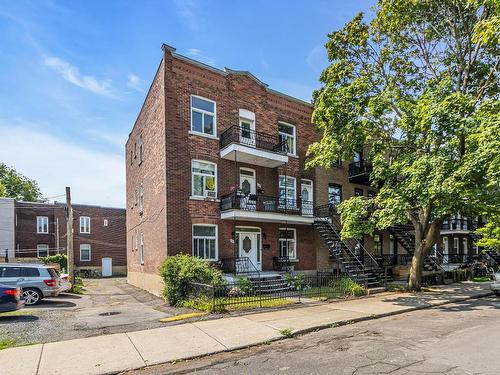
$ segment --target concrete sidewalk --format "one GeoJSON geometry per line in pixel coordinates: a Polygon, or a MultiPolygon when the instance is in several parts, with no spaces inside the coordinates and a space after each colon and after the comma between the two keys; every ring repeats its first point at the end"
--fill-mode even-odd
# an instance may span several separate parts
{"type": "Polygon", "coordinates": [[[282,338],[281,330],[287,329],[294,333],[300,333],[336,324],[342,324],[421,309],[483,296],[490,295],[489,283],[464,283],[445,286],[434,287],[432,291],[418,294],[402,293],[384,293],[361,299],[328,303],[319,303],[313,306],[307,306],[219,319],[189,323],[148,330],[108,335],[7,349],[0,351],[0,374],[7,375],[105,374],[140,368],[146,366],[236,349],[282,338]]]}

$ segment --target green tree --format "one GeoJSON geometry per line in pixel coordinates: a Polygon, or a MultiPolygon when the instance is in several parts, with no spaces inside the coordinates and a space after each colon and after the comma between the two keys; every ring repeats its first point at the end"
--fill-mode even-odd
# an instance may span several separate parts
{"type": "Polygon", "coordinates": [[[458,213],[471,217],[480,213],[491,213],[500,208],[498,186],[490,182],[492,159],[486,154],[498,140],[499,124],[494,118],[499,112],[499,25],[500,2],[493,0],[476,1],[470,0],[379,0],[369,21],[360,13],[341,29],[330,34],[326,47],[331,64],[321,73],[322,88],[315,91],[313,120],[322,132],[322,140],[310,146],[308,166],[330,167],[340,156],[343,160],[351,159],[356,151],[366,147],[373,165],[371,183],[381,189],[374,199],[355,197],[345,201],[339,207],[343,237],[356,237],[400,223],[411,222],[414,228],[416,246],[410,269],[409,288],[420,290],[424,259],[436,242],[442,222],[451,215],[458,213]]]}
{"type": "Polygon", "coordinates": [[[5,163],[0,163],[0,196],[8,197],[26,201],[35,201],[41,198],[41,193],[37,183],[33,180],[26,177],[18,173],[15,169],[4,164],[5,163]]]}

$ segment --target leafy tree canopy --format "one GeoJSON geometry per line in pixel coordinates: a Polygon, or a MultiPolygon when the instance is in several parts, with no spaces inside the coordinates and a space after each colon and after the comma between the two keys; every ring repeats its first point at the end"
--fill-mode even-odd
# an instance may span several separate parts
{"type": "Polygon", "coordinates": [[[499,185],[491,178],[500,173],[498,162],[500,127],[498,119],[499,110],[500,4],[499,0],[378,0],[373,18],[369,21],[360,13],[341,29],[330,34],[326,47],[330,64],[319,77],[324,86],[315,92],[313,120],[322,132],[322,139],[310,147],[308,166],[330,167],[337,159],[351,160],[355,152],[365,148],[373,165],[372,184],[381,188],[374,199],[356,197],[343,202],[339,208],[343,225],[342,236],[359,237],[364,233],[411,221],[416,231],[416,255],[430,251],[442,222],[446,217],[458,213],[469,216],[500,209],[499,185]],[[370,216],[369,225],[359,225],[370,216]],[[373,203],[378,208],[369,216],[373,203]]]}
{"type": "Polygon", "coordinates": [[[41,198],[41,193],[37,183],[33,180],[26,177],[20,174],[13,168],[7,166],[3,163],[0,163],[0,196],[8,197],[26,201],[35,201],[41,198]]]}

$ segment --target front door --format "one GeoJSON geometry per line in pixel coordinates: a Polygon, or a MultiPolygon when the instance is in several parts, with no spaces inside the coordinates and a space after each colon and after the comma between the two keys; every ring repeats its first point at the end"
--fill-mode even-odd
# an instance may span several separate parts
{"type": "Polygon", "coordinates": [[[256,268],[260,271],[262,268],[260,260],[258,244],[258,239],[259,233],[243,232],[239,232],[239,257],[244,258],[248,258],[256,268]]]}
{"type": "Polygon", "coordinates": [[[313,216],[313,185],[312,181],[308,180],[302,180],[301,187],[301,199],[302,215],[307,216],[313,216]]]}
{"type": "Polygon", "coordinates": [[[249,169],[245,169],[241,168],[240,171],[240,189],[241,193],[240,198],[240,208],[246,210],[256,210],[256,186],[255,171],[249,169]]]}

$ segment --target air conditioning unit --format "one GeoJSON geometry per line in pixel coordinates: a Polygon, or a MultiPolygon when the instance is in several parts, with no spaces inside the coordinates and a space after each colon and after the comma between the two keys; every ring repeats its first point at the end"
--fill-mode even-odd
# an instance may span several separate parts
{"type": "Polygon", "coordinates": [[[211,199],[216,199],[217,196],[215,191],[207,191],[206,194],[206,198],[211,199]]]}

